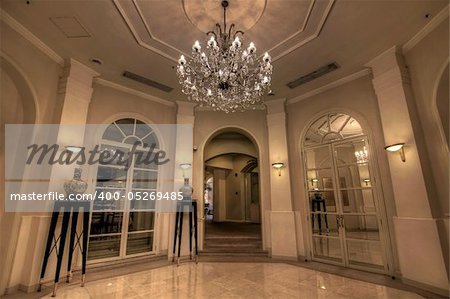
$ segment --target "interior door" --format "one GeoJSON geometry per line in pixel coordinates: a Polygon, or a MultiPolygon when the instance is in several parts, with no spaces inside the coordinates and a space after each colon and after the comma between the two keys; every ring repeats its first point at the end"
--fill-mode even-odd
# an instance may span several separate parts
{"type": "Polygon", "coordinates": [[[376,202],[376,191],[374,188],[374,178],[372,174],[368,149],[367,139],[363,137],[336,143],[332,145],[335,161],[338,199],[342,208],[342,213],[339,215],[342,233],[343,246],[346,265],[350,267],[385,271],[385,260],[380,231],[380,223],[376,202]]]}
{"type": "Polygon", "coordinates": [[[344,252],[342,242],[342,231],[340,227],[340,216],[342,213],[335,187],[334,165],[331,145],[324,145],[307,149],[305,152],[306,158],[306,165],[308,193],[308,206],[311,241],[312,243],[312,255],[313,259],[319,260],[341,265],[345,265],[344,252]]]}
{"type": "Polygon", "coordinates": [[[364,136],[356,138],[308,148],[305,152],[308,199],[308,207],[312,255],[312,259],[349,267],[380,272],[386,272],[386,266],[380,231],[380,222],[376,205],[376,197],[368,150],[367,140],[364,136]]]}

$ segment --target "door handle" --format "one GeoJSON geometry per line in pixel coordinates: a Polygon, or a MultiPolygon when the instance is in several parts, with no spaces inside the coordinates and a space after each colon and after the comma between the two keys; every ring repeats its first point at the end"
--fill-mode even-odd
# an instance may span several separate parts
{"type": "Polygon", "coordinates": [[[344,228],[344,220],[343,216],[337,215],[339,216],[336,216],[337,223],[338,227],[344,228]]]}

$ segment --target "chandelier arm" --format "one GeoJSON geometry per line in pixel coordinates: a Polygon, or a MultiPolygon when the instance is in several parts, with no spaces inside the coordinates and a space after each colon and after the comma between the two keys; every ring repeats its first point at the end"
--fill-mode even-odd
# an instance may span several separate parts
{"type": "Polygon", "coordinates": [[[220,37],[222,37],[223,34],[221,25],[218,23],[216,23],[216,28],[218,31],[220,37]]]}
{"type": "Polygon", "coordinates": [[[209,31],[205,34],[208,36],[213,35],[216,41],[217,39],[217,34],[213,31],[209,31]]]}
{"type": "MultiPolygon", "coordinates": [[[[228,33],[228,37],[231,38],[231,34],[232,30],[235,26],[235,25],[236,24],[232,23],[229,28],[228,33]]],[[[235,37],[234,35],[233,38],[235,37]]]]}
{"type": "Polygon", "coordinates": [[[233,38],[234,39],[235,39],[238,33],[239,34],[244,35],[244,32],[240,30],[238,30],[234,33],[233,38]]]}

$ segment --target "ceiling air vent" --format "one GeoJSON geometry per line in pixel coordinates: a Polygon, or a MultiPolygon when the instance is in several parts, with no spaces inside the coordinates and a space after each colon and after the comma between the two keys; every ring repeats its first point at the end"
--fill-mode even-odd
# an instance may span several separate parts
{"type": "Polygon", "coordinates": [[[163,84],[144,77],[134,73],[127,71],[126,70],[123,74],[124,78],[125,77],[149,86],[163,91],[169,93],[167,92],[172,92],[173,88],[163,84]]]}
{"type": "Polygon", "coordinates": [[[288,83],[287,86],[292,89],[311,81],[324,75],[339,68],[339,65],[335,62],[328,64],[314,71],[295,80],[288,83]]]}

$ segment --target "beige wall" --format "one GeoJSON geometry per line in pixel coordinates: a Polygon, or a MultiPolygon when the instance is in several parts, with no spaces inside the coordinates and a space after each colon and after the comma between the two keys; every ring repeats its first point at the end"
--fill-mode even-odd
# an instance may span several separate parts
{"type": "Polygon", "coordinates": [[[156,124],[172,124],[176,123],[176,109],[175,105],[171,106],[165,105],[106,86],[99,84],[94,84],[94,90],[89,108],[87,123],[92,124],[97,124],[109,122],[123,117],[137,117],[140,115],[144,117],[144,119],[156,124]]]}
{"type": "MultiPolygon", "coordinates": [[[[420,138],[417,143],[418,148],[421,159],[422,167],[427,175],[426,180],[429,197],[436,202],[431,203],[432,210],[435,217],[442,217],[449,214],[449,169],[448,165],[449,161],[448,149],[439,118],[439,112],[437,111],[436,98],[437,88],[443,72],[449,61],[449,21],[447,17],[446,21],[442,22],[438,27],[429,34],[405,55],[406,63],[409,68],[415,103],[412,105],[416,110],[415,114],[418,118],[415,123],[415,130],[420,138]]],[[[446,111],[447,115],[450,111],[446,111]]]]}
{"type": "Polygon", "coordinates": [[[449,155],[448,141],[444,134],[450,129],[442,127],[440,114],[447,118],[448,127],[449,104],[448,92],[449,38],[449,17],[431,32],[404,56],[410,72],[414,101],[411,105],[416,116],[415,128],[418,138],[417,145],[424,174],[428,195],[433,216],[436,220],[448,277],[449,269],[449,155]],[[439,106],[448,110],[446,111],[438,111],[437,96],[443,95],[447,104],[439,106]],[[444,77],[445,82],[439,85],[444,77]]]}
{"type": "MultiPolygon", "coordinates": [[[[61,106],[57,101],[57,88],[59,76],[62,71],[62,67],[30,43],[7,25],[1,22],[0,43],[0,50],[1,86],[0,90],[1,112],[1,137],[3,141],[5,130],[4,124],[37,123],[55,123],[59,122],[61,106]]],[[[0,208],[0,245],[0,267],[2,271],[0,278],[0,296],[7,287],[13,290],[24,280],[31,270],[25,271],[24,267],[16,266],[28,262],[33,253],[26,250],[29,237],[21,240],[18,236],[24,229],[25,218],[41,217],[46,216],[38,213],[26,213],[4,214],[4,175],[3,170],[0,178],[1,182],[0,199],[1,203],[0,208]]],[[[1,154],[0,167],[4,170],[4,143],[1,143],[1,154]]],[[[37,231],[27,230],[27,236],[35,235],[37,231]]],[[[36,263],[40,265],[41,259],[36,263]]]]}

